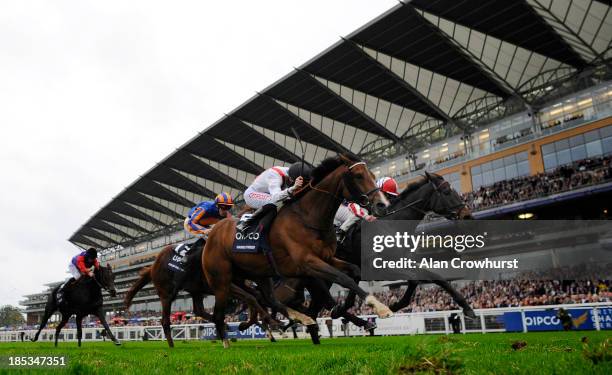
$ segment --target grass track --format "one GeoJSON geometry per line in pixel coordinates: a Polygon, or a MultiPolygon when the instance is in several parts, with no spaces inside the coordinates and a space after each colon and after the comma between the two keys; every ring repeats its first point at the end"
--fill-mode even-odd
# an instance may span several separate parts
{"type": "MultiPolygon", "coordinates": [[[[166,374],[175,373],[188,374],[195,373],[252,374],[287,373],[298,374],[374,374],[428,372],[474,374],[504,374],[508,373],[535,374],[612,374],[612,361],[595,364],[584,356],[581,338],[587,336],[589,348],[598,347],[612,336],[611,332],[553,332],[549,333],[508,334],[477,334],[446,336],[428,335],[391,337],[369,337],[324,339],[321,346],[313,346],[310,341],[285,339],[273,344],[267,341],[240,341],[232,344],[230,349],[224,350],[219,342],[213,343],[204,341],[176,342],[176,347],[170,351],[165,342],[124,342],[122,347],[114,347],[110,342],[102,343],[83,342],[83,347],[79,349],[75,342],[60,343],[56,350],[51,343],[0,343],[0,356],[15,355],[68,355],[70,364],[66,368],[53,373],[114,374],[166,374]],[[518,340],[526,341],[527,346],[517,351],[511,348],[511,344],[518,340]]],[[[23,373],[44,373],[46,370],[30,369],[23,373]]],[[[0,374],[17,372],[12,370],[0,369],[0,374]]]]}

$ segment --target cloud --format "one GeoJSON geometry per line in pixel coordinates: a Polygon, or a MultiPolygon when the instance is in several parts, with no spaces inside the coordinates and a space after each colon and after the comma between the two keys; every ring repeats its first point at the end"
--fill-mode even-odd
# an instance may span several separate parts
{"type": "Polygon", "coordinates": [[[68,262],[77,250],[66,239],[96,211],[147,170],[197,133],[262,89],[366,22],[394,5],[395,1],[250,1],[215,2],[189,1],[172,2],[136,1],[16,1],[0,1],[0,86],[0,122],[2,131],[0,141],[0,303],[16,304],[24,294],[40,291],[45,283],[64,278],[68,262]]]}

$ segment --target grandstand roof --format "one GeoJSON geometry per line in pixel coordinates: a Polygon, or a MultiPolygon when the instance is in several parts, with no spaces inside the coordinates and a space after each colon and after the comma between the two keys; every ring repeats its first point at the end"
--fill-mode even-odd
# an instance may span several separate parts
{"type": "Polygon", "coordinates": [[[611,58],[612,18],[610,1],[530,0],[415,0],[399,4],[354,32],[265,89],[194,137],[131,184],[97,212],[70,237],[69,241],[81,247],[112,248],[180,224],[188,209],[196,202],[212,197],[222,189],[237,197],[258,173],[271,166],[298,161],[302,152],[293,131],[304,141],[306,160],[313,164],[336,152],[348,152],[367,158],[376,150],[394,147],[404,152],[457,132],[469,132],[482,123],[481,113],[492,105],[498,108],[536,108],[543,98],[533,93],[581,75],[599,65],[608,65],[611,58]]]}

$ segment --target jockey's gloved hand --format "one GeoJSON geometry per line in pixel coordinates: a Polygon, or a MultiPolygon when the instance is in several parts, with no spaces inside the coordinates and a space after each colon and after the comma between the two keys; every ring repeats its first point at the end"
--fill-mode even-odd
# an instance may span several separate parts
{"type": "Polygon", "coordinates": [[[297,177],[294,183],[293,188],[294,190],[297,189],[301,188],[303,185],[304,180],[302,176],[298,176],[300,177],[297,177]]]}

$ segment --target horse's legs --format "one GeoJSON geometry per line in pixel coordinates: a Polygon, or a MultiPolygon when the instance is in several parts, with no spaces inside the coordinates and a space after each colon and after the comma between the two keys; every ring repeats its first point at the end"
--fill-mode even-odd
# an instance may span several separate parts
{"type": "Polygon", "coordinates": [[[384,318],[391,316],[393,314],[389,308],[376,299],[373,295],[369,295],[350,277],[339,270],[350,270],[355,268],[349,263],[340,260],[336,258],[332,258],[329,264],[314,255],[308,255],[303,266],[306,272],[309,276],[322,278],[330,282],[339,284],[344,287],[354,291],[357,295],[366,300],[367,304],[373,307],[379,317],[384,318]]]}
{"type": "Polygon", "coordinates": [[[269,313],[259,303],[253,294],[249,293],[236,284],[232,283],[230,286],[230,291],[232,295],[246,303],[249,307],[250,314],[255,316],[255,323],[256,321],[257,312],[261,316],[263,321],[274,323],[275,321],[269,313]]]}
{"type": "Polygon", "coordinates": [[[78,342],[78,346],[81,347],[82,333],[82,321],[84,317],[84,315],[77,314],[76,318],[77,336],[78,342]]]}
{"type": "Polygon", "coordinates": [[[35,343],[38,339],[41,332],[44,328],[46,325],[48,321],[55,311],[56,311],[57,307],[54,302],[52,297],[52,300],[47,303],[44,314],[41,320],[40,326],[34,337],[31,341],[35,343]]]}
{"type": "Polygon", "coordinates": [[[422,281],[416,280],[408,280],[408,287],[403,296],[396,302],[390,305],[391,311],[396,312],[406,307],[410,304],[413,297],[415,293],[416,289],[421,282],[422,281]]]}
{"type": "Polygon", "coordinates": [[[214,321],[213,320],[213,316],[205,311],[203,304],[203,295],[199,293],[193,294],[192,292],[191,297],[192,295],[192,301],[194,310],[194,314],[210,322],[214,321]]]}
{"type": "Polygon", "coordinates": [[[57,347],[58,341],[58,337],[62,329],[68,321],[70,317],[70,315],[69,314],[63,315],[65,314],[62,314],[62,318],[56,329],[54,340],[54,344],[56,348],[57,347]]]}
{"type": "Polygon", "coordinates": [[[108,336],[113,342],[113,343],[118,346],[122,344],[116,339],[109,326],[105,318],[105,316],[104,312],[100,306],[95,315],[98,317],[106,332],[108,336]]]}
{"type": "Polygon", "coordinates": [[[354,306],[355,302],[356,294],[354,291],[350,290],[345,300],[342,304],[336,305],[331,311],[331,315],[332,319],[336,319],[345,314],[348,310],[354,306]]]}
{"type": "MultiPolygon", "coordinates": [[[[203,267],[205,271],[205,277],[210,287],[214,292],[215,298],[215,302],[213,315],[213,319],[216,328],[217,338],[223,342],[224,348],[229,348],[229,341],[225,337],[225,312],[232,288],[232,266],[229,260],[223,256],[215,258],[214,266],[211,267],[207,258],[211,256],[211,251],[204,250],[203,255],[203,267]]],[[[211,242],[209,242],[206,247],[210,246],[211,242]]]]}
{"type": "Polygon", "coordinates": [[[292,320],[296,320],[306,325],[316,324],[316,322],[308,316],[300,312],[286,306],[278,301],[274,294],[272,279],[270,278],[259,279],[258,286],[262,293],[262,297],[271,307],[287,317],[292,320]]]}
{"type": "Polygon", "coordinates": [[[475,313],[463,295],[456,290],[452,286],[448,281],[444,280],[430,280],[435,284],[436,284],[446,290],[456,303],[463,309],[464,315],[472,319],[476,319],[476,315],[475,313]]]}
{"type": "Polygon", "coordinates": [[[161,324],[167,341],[170,348],[174,347],[170,322],[170,318],[171,310],[172,299],[168,298],[161,298],[162,311],[162,315],[161,324]]]}

